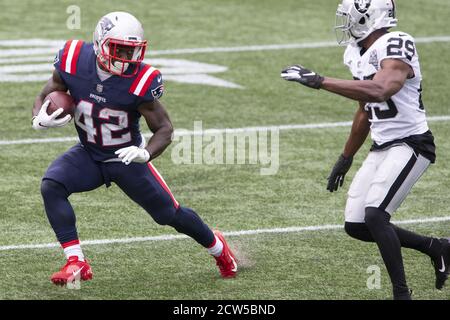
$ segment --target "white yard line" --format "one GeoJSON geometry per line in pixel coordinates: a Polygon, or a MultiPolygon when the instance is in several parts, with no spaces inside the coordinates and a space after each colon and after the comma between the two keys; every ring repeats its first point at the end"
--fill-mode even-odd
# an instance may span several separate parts
{"type": "MultiPolygon", "coordinates": [[[[235,52],[282,50],[289,49],[324,48],[337,46],[334,41],[330,42],[320,42],[245,46],[229,47],[217,47],[182,49],[160,50],[151,51],[149,55],[170,55],[200,53],[235,52]]],[[[174,131],[176,135],[198,135],[220,133],[230,133],[247,132],[265,130],[293,130],[342,127],[350,126],[352,122],[334,122],[332,123],[299,124],[272,126],[217,129],[207,129],[202,131],[178,130],[174,131]]],[[[295,227],[279,228],[247,230],[224,232],[225,236],[237,236],[261,234],[297,233],[299,232],[342,229],[342,225],[321,225],[317,226],[295,227]]],[[[122,243],[128,243],[152,241],[164,241],[180,239],[184,239],[188,236],[180,235],[163,235],[159,236],[112,239],[89,240],[82,241],[82,245],[92,245],[122,243]]],[[[44,39],[29,39],[25,40],[0,40],[0,47],[13,47],[28,46],[43,47],[54,46],[57,50],[64,42],[59,40],[51,41],[44,39]]],[[[78,137],[64,137],[60,138],[29,139],[13,140],[0,140],[0,145],[10,145],[42,143],[65,142],[77,141],[78,137]]],[[[25,49],[0,50],[0,57],[15,55],[24,55],[29,56],[31,51],[35,54],[50,54],[55,52],[54,48],[32,49],[25,49]]],[[[46,243],[44,244],[25,244],[0,246],[0,251],[7,251],[23,249],[41,249],[59,247],[59,243],[46,243]]],[[[435,217],[429,218],[399,221],[395,222],[397,224],[411,224],[428,223],[450,221],[450,217],[435,217]]],[[[416,38],[416,43],[450,42],[450,36],[439,36],[435,37],[426,37],[416,38]]],[[[438,116],[436,117],[429,117],[427,121],[450,121],[450,116],[438,116]]],[[[42,58],[30,57],[32,58],[18,58],[24,60],[20,62],[35,61],[42,58]]],[[[2,59],[3,63],[10,62],[18,62],[13,59],[2,59]]]]}
{"type": "MultiPolygon", "coordinates": [[[[336,41],[323,41],[325,42],[320,42],[281,44],[258,45],[227,47],[216,47],[198,48],[182,49],[160,50],[150,51],[150,55],[175,55],[182,54],[205,53],[245,52],[254,51],[271,51],[275,50],[298,49],[310,49],[319,48],[338,47],[336,41]]],[[[437,36],[433,37],[421,37],[415,38],[417,44],[418,43],[450,42],[450,36],[437,36]]]]}
{"type": "MultiPolygon", "coordinates": [[[[328,122],[326,123],[294,124],[288,125],[265,126],[234,128],[214,129],[208,129],[196,131],[181,129],[175,130],[175,136],[194,136],[203,135],[243,133],[248,132],[263,131],[278,130],[280,131],[310,129],[327,128],[346,127],[350,126],[353,122],[328,122]]],[[[70,137],[49,138],[33,139],[7,140],[0,140],[0,145],[12,145],[35,144],[66,142],[71,142],[78,141],[78,137],[74,136],[70,137]]],[[[429,122],[450,121],[450,115],[446,115],[442,116],[427,117],[429,122]]],[[[148,133],[143,135],[147,138],[152,135],[148,133]]]]}
{"type": "MultiPolygon", "coordinates": [[[[246,230],[223,232],[224,236],[232,236],[236,237],[248,235],[267,234],[274,234],[297,233],[308,231],[339,230],[343,228],[343,225],[319,225],[315,226],[293,227],[262,229],[246,230]]],[[[167,235],[144,237],[123,238],[115,239],[109,239],[89,240],[81,241],[82,246],[90,245],[113,244],[123,244],[141,242],[157,241],[155,242],[183,239],[189,238],[184,235],[172,235],[167,235]]],[[[0,246],[0,251],[8,251],[26,249],[43,249],[59,247],[60,243],[45,243],[43,244],[25,244],[0,246]]],[[[392,222],[398,225],[411,224],[416,224],[442,222],[450,221],[450,216],[446,216],[444,217],[435,217],[427,218],[396,221],[392,222]]]]}

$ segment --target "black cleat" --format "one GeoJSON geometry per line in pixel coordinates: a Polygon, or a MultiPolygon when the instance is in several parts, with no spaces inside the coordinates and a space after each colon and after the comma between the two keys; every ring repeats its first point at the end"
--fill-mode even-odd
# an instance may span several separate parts
{"type": "Polygon", "coordinates": [[[443,288],[445,283],[449,276],[450,272],[450,246],[449,239],[445,238],[439,240],[441,245],[440,254],[435,258],[431,258],[432,265],[434,266],[436,277],[435,287],[439,290],[443,288]]]}
{"type": "Polygon", "coordinates": [[[400,294],[394,294],[393,300],[412,300],[413,291],[412,289],[408,289],[407,291],[400,294]]]}

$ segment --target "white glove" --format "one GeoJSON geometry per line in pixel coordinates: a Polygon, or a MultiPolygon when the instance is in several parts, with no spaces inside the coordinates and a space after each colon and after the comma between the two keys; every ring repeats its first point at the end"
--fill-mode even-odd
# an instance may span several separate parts
{"type": "Polygon", "coordinates": [[[122,148],[115,152],[122,161],[124,163],[128,166],[131,162],[144,163],[148,162],[150,159],[150,155],[148,151],[146,149],[137,147],[138,146],[132,146],[128,147],[122,148]]]}
{"type": "Polygon", "coordinates": [[[50,115],[47,114],[47,109],[50,103],[50,100],[46,100],[43,104],[37,116],[33,117],[32,121],[32,125],[33,129],[37,130],[41,130],[46,129],[50,127],[60,127],[64,126],[69,123],[72,118],[69,114],[64,117],[60,119],[55,119],[64,111],[62,107],[55,111],[50,115]]]}

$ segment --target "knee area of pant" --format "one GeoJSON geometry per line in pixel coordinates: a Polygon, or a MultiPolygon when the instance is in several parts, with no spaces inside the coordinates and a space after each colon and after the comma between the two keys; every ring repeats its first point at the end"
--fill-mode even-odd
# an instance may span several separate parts
{"type": "Polygon", "coordinates": [[[53,180],[49,179],[43,179],[41,183],[41,193],[44,197],[46,196],[58,194],[68,196],[68,195],[67,191],[63,185],[53,180]]]}
{"type": "Polygon", "coordinates": [[[344,227],[345,232],[351,237],[357,239],[359,239],[358,235],[361,233],[361,229],[364,228],[365,223],[357,223],[345,222],[344,227]]]}
{"type": "Polygon", "coordinates": [[[365,210],[365,224],[369,227],[376,225],[387,224],[389,223],[390,219],[390,214],[385,211],[378,208],[372,207],[367,207],[365,210]]]}
{"type": "Polygon", "coordinates": [[[196,215],[196,214],[192,209],[184,207],[179,206],[178,208],[174,209],[172,213],[165,215],[167,216],[162,217],[162,219],[165,225],[167,225],[171,226],[175,228],[182,226],[186,223],[186,219],[188,216],[190,221],[193,216],[191,215],[196,215]]]}
{"type": "Polygon", "coordinates": [[[163,210],[165,211],[161,212],[157,215],[152,215],[153,218],[156,223],[163,226],[168,225],[172,226],[177,223],[177,218],[178,214],[177,211],[173,210],[163,210]]]}

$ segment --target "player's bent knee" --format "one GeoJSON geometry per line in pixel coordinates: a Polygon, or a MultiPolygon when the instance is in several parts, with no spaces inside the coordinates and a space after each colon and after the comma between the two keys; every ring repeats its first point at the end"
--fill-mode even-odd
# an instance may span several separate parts
{"type": "Polygon", "coordinates": [[[390,214],[385,211],[378,208],[372,207],[366,207],[365,212],[365,223],[369,228],[373,226],[385,224],[388,224],[390,220],[390,214]]]}
{"type": "Polygon", "coordinates": [[[174,228],[178,231],[181,232],[180,230],[182,230],[185,223],[186,222],[184,218],[189,217],[185,214],[186,212],[186,208],[180,207],[174,212],[174,213],[171,220],[167,223],[166,224],[174,228]]]}
{"type": "Polygon", "coordinates": [[[373,239],[365,223],[361,223],[347,222],[346,220],[344,227],[346,233],[351,237],[355,239],[367,242],[371,242],[374,240],[373,239]]]}
{"type": "Polygon", "coordinates": [[[358,227],[356,223],[345,222],[344,229],[347,234],[348,235],[353,238],[358,239],[358,227]]]}
{"type": "Polygon", "coordinates": [[[176,213],[175,209],[166,209],[158,212],[155,212],[151,214],[153,219],[157,224],[162,225],[170,225],[171,223],[175,218],[176,213]]]}
{"type": "Polygon", "coordinates": [[[65,187],[61,184],[60,183],[50,179],[43,179],[41,183],[41,193],[44,198],[53,196],[58,195],[66,197],[70,196],[69,195],[65,187]]]}

